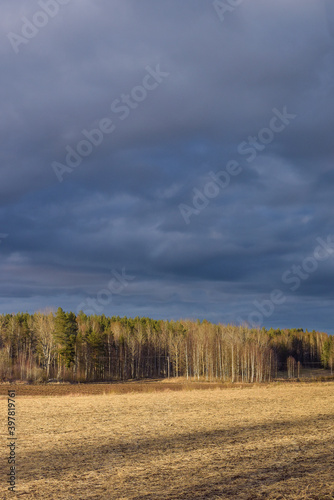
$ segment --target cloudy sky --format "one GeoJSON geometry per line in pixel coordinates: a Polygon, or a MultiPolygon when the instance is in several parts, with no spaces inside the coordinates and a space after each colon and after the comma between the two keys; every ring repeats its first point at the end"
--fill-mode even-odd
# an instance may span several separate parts
{"type": "Polygon", "coordinates": [[[1,0],[0,60],[1,64],[1,140],[0,277],[1,312],[34,311],[48,307],[110,315],[145,316],[156,318],[205,318],[214,322],[259,324],[268,327],[304,327],[333,333],[334,233],[333,223],[334,149],[334,12],[332,0],[215,0],[15,0],[1,0]]]}

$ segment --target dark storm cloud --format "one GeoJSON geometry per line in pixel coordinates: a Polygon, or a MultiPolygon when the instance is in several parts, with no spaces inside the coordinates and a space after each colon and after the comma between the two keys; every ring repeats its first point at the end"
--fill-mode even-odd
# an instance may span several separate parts
{"type": "MultiPolygon", "coordinates": [[[[26,2],[2,1],[1,38],[1,137],[0,232],[9,235],[0,244],[0,255],[2,311],[33,310],[49,306],[75,310],[86,298],[95,298],[108,284],[114,271],[124,270],[135,278],[103,308],[106,314],[146,315],[165,318],[194,317],[233,322],[254,310],[254,301],[264,300],[276,288],[282,288],[281,275],[311,255],[319,239],[334,233],[332,224],[334,67],[334,14],[331,2],[258,0],[242,3],[220,20],[211,1],[85,0],[26,2]],[[52,167],[53,161],[66,165],[67,148],[76,151],[78,143],[85,139],[82,130],[94,130],[107,117],[115,127],[72,171],[65,172],[60,184],[52,167]],[[211,173],[222,172],[230,161],[237,161],[242,170],[186,223],[178,207],[181,203],[193,208],[194,189],[203,194],[211,173]],[[270,126],[274,108],[284,114],[284,108],[296,117],[262,149],[261,139],[253,162],[239,145],[264,137],[260,132],[270,126]],[[33,21],[44,4],[56,12],[35,34],[14,49],[11,32],[21,36],[25,21],[33,21]],[[133,99],[149,70],[167,75],[141,101],[133,99]],[[110,109],[115,101],[129,110],[122,113],[110,109]]],[[[268,326],[301,326],[331,331],[333,258],[323,261],[294,294],[284,288],[287,300],[262,322],[268,326]]]]}

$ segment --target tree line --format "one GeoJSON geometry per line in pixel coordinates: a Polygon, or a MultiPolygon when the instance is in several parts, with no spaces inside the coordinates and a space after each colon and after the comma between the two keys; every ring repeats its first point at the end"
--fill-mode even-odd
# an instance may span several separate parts
{"type": "Polygon", "coordinates": [[[279,371],[287,370],[290,377],[299,376],[301,367],[334,368],[334,338],[323,332],[307,331],[300,329],[262,329],[231,325],[214,324],[205,320],[201,321],[184,320],[174,321],[155,320],[148,318],[107,317],[103,315],[86,316],[82,311],[77,315],[59,308],[56,312],[38,312],[34,314],[23,313],[0,315],[0,380],[46,381],[52,379],[77,382],[94,381],[118,381],[147,378],[185,377],[189,380],[216,380],[236,382],[258,382],[269,381],[276,377],[279,371]]]}

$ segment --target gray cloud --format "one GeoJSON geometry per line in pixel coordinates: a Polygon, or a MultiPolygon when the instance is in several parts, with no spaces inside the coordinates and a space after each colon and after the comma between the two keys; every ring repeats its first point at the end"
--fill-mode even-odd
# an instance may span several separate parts
{"type": "MultiPolygon", "coordinates": [[[[317,238],[332,234],[333,131],[334,15],[331,2],[256,0],[242,3],[221,22],[210,1],[194,0],[155,2],[151,0],[71,0],[15,54],[7,33],[21,33],[23,16],[32,20],[40,4],[3,0],[0,27],[1,92],[2,112],[0,118],[1,146],[0,231],[9,236],[0,243],[1,311],[34,310],[47,306],[76,310],[78,304],[104,287],[110,278],[111,269],[124,269],[137,278],[103,310],[107,314],[145,315],[164,318],[194,317],[233,322],[251,312],[254,300],[260,300],[280,285],[282,273],[305,258],[313,249],[317,238]],[[67,144],[74,148],[83,137],[82,130],[96,128],[102,118],[110,118],[117,128],[59,184],[51,165],[53,161],[64,161],[67,144]],[[239,161],[243,171],[186,225],[178,208],[180,203],[191,205],[194,187],[202,192],[211,172],[222,171],[230,159],[239,161]],[[282,110],[284,106],[297,117],[250,164],[237,147],[269,124],[273,108],[282,110]],[[123,120],[109,106],[142,82],[148,65],[154,69],[157,65],[170,75],[123,120]]],[[[264,322],[266,326],[300,326],[331,331],[333,262],[328,260],[264,322]]]]}

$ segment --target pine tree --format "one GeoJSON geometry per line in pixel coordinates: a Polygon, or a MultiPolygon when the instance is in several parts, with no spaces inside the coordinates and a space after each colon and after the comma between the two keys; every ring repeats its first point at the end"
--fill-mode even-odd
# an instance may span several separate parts
{"type": "Polygon", "coordinates": [[[59,353],[64,361],[66,367],[69,368],[75,361],[75,346],[76,338],[78,331],[78,326],[75,314],[71,312],[66,314],[62,309],[63,308],[58,308],[55,320],[55,339],[58,343],[59,347],[59,353]]]}

